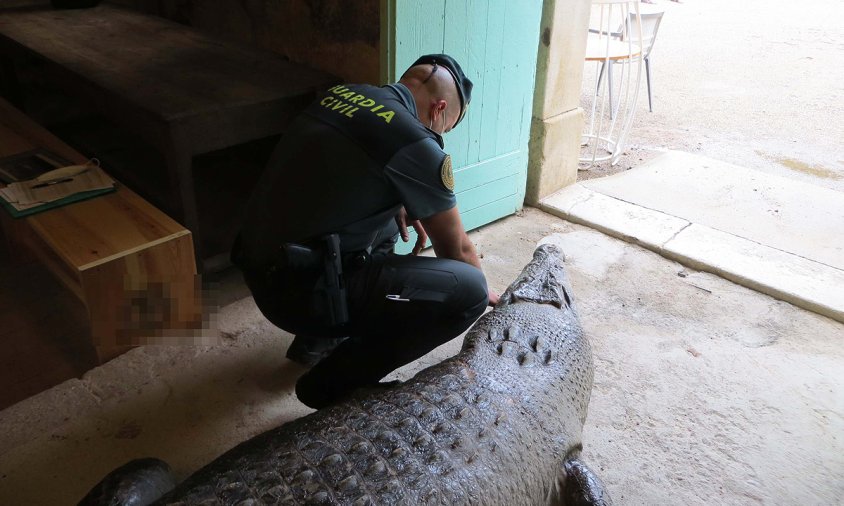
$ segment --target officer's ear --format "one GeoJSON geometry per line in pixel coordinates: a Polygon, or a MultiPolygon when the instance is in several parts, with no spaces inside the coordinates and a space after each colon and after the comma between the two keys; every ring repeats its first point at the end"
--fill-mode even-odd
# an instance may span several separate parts
{"type": "Polygon", "coordinates": [[[429,128],[436,129],[433,127],[441,127],[440,136],[450,129],[449,128],[450,121],[447,115],[448,109],[447,101],[443,99],[436,100],[432,100],[430,110],[429,108],[430,124],[429,128]]]}

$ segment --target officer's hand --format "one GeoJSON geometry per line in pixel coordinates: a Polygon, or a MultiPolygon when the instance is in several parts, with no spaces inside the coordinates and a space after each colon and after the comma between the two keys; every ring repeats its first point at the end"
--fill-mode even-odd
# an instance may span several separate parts
{"type": "Polygon", "coordinates": [[[417,239],[412,252],[413,255],[418,255],[426,245],[428,236],[427,237],[427,233],[419,220],[414,220],[411,224],[417,234],[417,239]]]}
{"type": "Polygon", "coordinates": [[[417,234],[417,239],[412,251],[412,255],[418,255],[425,246],[428,238],[426,231],[419,220],[415,220],[409,223],[407,220],[408,216],[404,207],[402,207],[397,215],[396,214],[395,220],[399,228],[400,235],[403,242],[409,242],[408,224],[413,227],[417,234]]]}
{"type": "Polygon", "coordinates": [[[409,242],[409,236],[407,226],[407,213],[404,207],[401,207],[398,214],[395,216],[395,220],[399,228],[400,235],[403,242],[409,242]]]}
{"type": "Polygon", "coordinates": [[[488,305],[492,307],[494,307],[499,301],[499,294],[494,291],[495,290],[489,289],[488,292],[489,300],[488,305]]]}

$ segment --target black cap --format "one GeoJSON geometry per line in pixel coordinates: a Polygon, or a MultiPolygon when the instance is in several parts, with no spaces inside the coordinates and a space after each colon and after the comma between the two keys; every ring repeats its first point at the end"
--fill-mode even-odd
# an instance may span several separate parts
{"type": "Polygon", "coordinates": [[[411,66],[426,64],[436,65],[445,68],[451,75],[455,83],[461,103],[461,108],[459,116],[455,126],[463,119],[471,99],[471,92],[474,85],[463,72],[459,64],[451,57],[445,54],[429,54],[421,57],[414,62],[411,66]]]}

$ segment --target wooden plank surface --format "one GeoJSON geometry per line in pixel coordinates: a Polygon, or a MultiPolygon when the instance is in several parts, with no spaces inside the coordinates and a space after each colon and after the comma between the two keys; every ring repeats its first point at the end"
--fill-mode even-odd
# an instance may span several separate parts
{"type": "Polygon", "coordinates": [[[95,8],[74,10],[26,9],[4,11],[0,19],[0,39],[42,57],[154,114],[168,123],[187,117],[219,115],[223,110],[283,101],[328,85],[336,79],[324,73],[286,61],[277,54],[217,40],[177,23],[113,6],[101,5],[95,8]]]}
{"type": "Polygon", "coordinates": [[[445,6],[443,1],[423,2],[396,0],[398,4],[395,31],[398,36],[394,55],[396,59],[395,68],[396,76],[392,76],[390,82],[396,81],[407,68],[421,55],[443,52],[443,42],[442,37],[445,21],[445,6]]]}
{"type": "Polygon", "coordinates": [[[455,57],[474,84],[472,103],[464,120],[455,130],[444,137],[446,151],[451,154],[454,165],[458,204],[464,219],[464,225],[470,228],[495,220],[520,208],[524,199],[527,164],[527,155],[542,2],[525,2],[517,0],[431,0],[424,2],[394,0],[396,24],[395,69],[398,74],[419,55],[429,52],[445,52],[455,57]]]}
{"type": "Polygon", "coordinates": [[[203,322],[201,296],[195,272],[194,258],[189,236],[183,236],[164,242],[160,242],[128,255],[92,266],[82,272],[82,286],[91,321],[91,336],[100,362],[105,362],[135,346],[149,344],[156,338],[173,338],[181,335],[181,344],[189,344],[194,333],[201,330],[203,322]]]}
{"type": "Polygon", "coordinates": [[[463,2],[447,2],[446,7],[447,26],[444,35],[444,47],[448,48],[449,54],[459,62],[467,76],[474,82],[473,99],[466,115],[460,125],[446,136],[447,148],[451,154],[454,167],[463,167],[480,161],[480,148],[483,137],[482,133],[485,86],[487,82],[484,75],[488,67],[485,60],[489,32],[487,28],[491,5],[488,0],[467,0],[463,2]]]}
{"type": "MultiPolygon", "coordinates": [[[[124,186],[119,185],[116,192],[20,219],[25,222],[64,262],[80,270],[135,252],[152,244],[190,234],[188,230],[124,186]]],[[[4,101],[0,99],[0,156],[7,156],[43,146],[73,162],[84,162],[84,157],[4,101]]],[[[0,211],[5,214],[4,219],[13,220],[4,211],[0,211]]]]}

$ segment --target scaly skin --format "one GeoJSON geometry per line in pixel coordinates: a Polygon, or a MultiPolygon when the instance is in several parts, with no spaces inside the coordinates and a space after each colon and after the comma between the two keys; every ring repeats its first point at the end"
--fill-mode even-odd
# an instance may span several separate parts
{"type": "MultiPolygon", "coordinates": [[[[504,294],[495,309],[481,318],[469,332],[459,355],[424,370],[400,386],[357,394],[346,401],[286,424],[239,445],[198,472],[161,500],[159,504],[236,504],[251,499],[257,504],[451,504],[531,505],[563,502],[561,491],[567,486],[565,464],[577,461],[592,383],[592,360],[590,348],[581,331],[562,264],[561,252],[550,246],[540,246],[528,266],[504,294]]],[[[570,484],[568,494],[601,497],[602,492],[573,490],[570,484]]],[[[588,483],[587,478],[568,482],[588,483]]],[[[584,465],[584,476],[592,477],[584,465]]]]}

